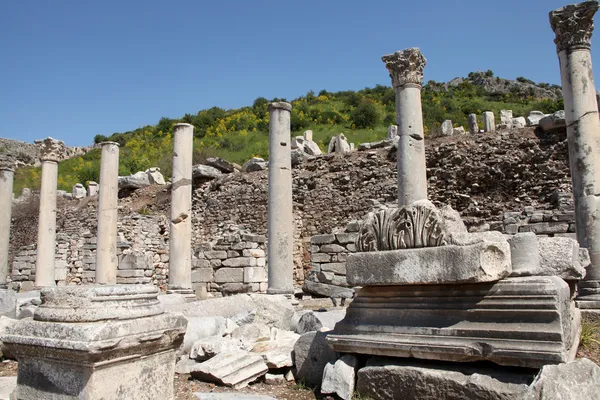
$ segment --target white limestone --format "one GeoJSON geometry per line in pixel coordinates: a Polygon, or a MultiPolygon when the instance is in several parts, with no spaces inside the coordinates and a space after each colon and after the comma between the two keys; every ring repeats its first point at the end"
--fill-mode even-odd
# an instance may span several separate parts
{"type": "Polygon", "coordinates": [[[98,183],[93,181],[89,181],[88,184],[88,196],[90,197],[97,196],[99,192],[99,187],[98,183]]]}
{"type": "Polygon", "coordinates": [[[581,247],[588,249],[592,263],[587,269],[586,280],[580,284],[583,289],[590,285],[590,291],[578,298],[578,307],[600,309],[600,220],[597,216],[600,210],[600,125],[590,49],[594,15],[599,7],[597,2],[590,1],[563,7],[550,12],[550,24],[556,35],[555,41],[560,65],[571,174],[572,178],[578,241],[581,247]]]}
{"type": "Polygon", "coordinates": [[[36,142],[41,148],[42,178],[40,192],[40,204],[38,234],[37,249],[36,274],[35,285],[38,287],[51,286],[55,286],[55,265],[56,211],[56,194],[58,175],[58,164],[60,155],[64,147],[64,142],[49,137],[36,142]]]}
{"type": "Polygon", "coordinates": [[[175,125],[174,130],[173,170],[171,196],[170,246],[169,275],[168,291],[172,293],[181,293],[191,298],[195,297],[192,287],[191,270],[191,241],[192,227],[191,223],[192,211],[192,167],[193,145],[193,125],[181,123],[175,125]]]}
{"type": "Polygon", "coordinates": [[[96,268],[95,275],[96,283],[105,284],[116,284],[118,262],[116,244],[117,246],[118,190],[119,143],[111,142],[103,142],[102,147],[100,178],[100,188],[98,208],[98,224],[96,262],[96,268]]]}
{"type": "Polygon", "coordinates": [[[292,107],[289,103],[279,102],[269,104],[270,119],[269,132],[268,211],[268,287],[267,292],[271,294],[293,294],[293,231],[294,221],[292,211],[292,181],[290,143],[290,116],[292,107]]]}
{"type": "Polygon", "coordinates": [[[454,132],[453,124],[451,120],[446,120],[441,124],[440,131],[441,136],[452,136],[454,132]]]}
{"type": "Polygon", "coordinates": [[[495,118],[493,112],[489,111],[485,111],[483,114],[484,132],[495,132],[496,127],[495,126],[495,118]]]}
{"type": "Polygon", "coordinates": [[[421,91],[423,79],[423,70],[427,61],[418,48],[410,48],[382,57],[390,74],[396,95],[396,119],[399,137],[397,154],[398,180],[398,197],[400,206],[409,204],[415,201],[427,198],[427,185],[423,122],[421,100],[421,91]]]}
{"type": "Polygon", "coordinates": [[[87,191],[83,185],[84,184],[78,183],[73,186],[72,193],[73,198],[78,199],[82,199],[86,197],[87,197],[87,191]]]}
{"type": "Polygon", "coordinates": [[[468,119],[468,121],[469,133],[474,134],[479,133],[479,129],[477,121],[477,115],[475,114],[469,114],[468,119]]]}
{"type": "Polygon", "coordinates": [[[14,165],[12,159],[2,159],[0,162],[0,232],[3,232],[0,235],[0,288],[5,288],[7,284],[7,278],[9,274],[9,249],[11,218],[12,199],[14,172],[14,165]]]}

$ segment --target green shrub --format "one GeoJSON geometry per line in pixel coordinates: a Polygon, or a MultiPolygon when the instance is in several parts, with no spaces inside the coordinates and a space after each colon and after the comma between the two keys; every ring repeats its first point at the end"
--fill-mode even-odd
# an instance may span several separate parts
{"type": "Polygon", "coordinates": [[[350,116],[350,119],[353,125],[357,128],[374,128],[378,123],[380,118],[379,111],[375,104],[369,101],[364,101],[353,110],[350,116]]]}

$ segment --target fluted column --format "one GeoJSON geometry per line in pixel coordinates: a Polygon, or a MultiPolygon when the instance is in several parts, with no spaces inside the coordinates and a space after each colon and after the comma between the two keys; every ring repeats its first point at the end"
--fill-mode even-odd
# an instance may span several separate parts
{"type": "Polygon", "coordinates": [[[575,206],[577,237],[580,246],[588,249],[591,259],[591,264],[587,269],[585,280],[580,285],[580,295],[577,302],[580,308],[600,309],[600,125],[590,49],[594,15],[599,7],[596,0],[563,7],[550,12],[550,24],[556,35],[555,41],[560,65],[571,173],[575,206]]]}
{"type": "Polygon", "coordinates": [[[423,70],[427,61],[418,48],[410,48],[382,57],[390,74],[396,97],[396,120],[398,127],[398,134],[399,138],[397,156],[398,182],[398,201],[400,206],[407,205],[419,200],[427,199],[427,183],[423,124],[421,100],[421,93],[423,78],[423,70]]]}
{"type": "Polygon", "coordinates": [[[268,285],[267,292],[271,294],[293,294],[293,232],[294,224],[292,208],[292,187],[290,129],[291,104],[284,102],[276,102],[269,105],[270,120],[269,125],[269,159],[268,182],[268,285]]]}
{"type": "Polygon", "coordinates": [[[41,146],[41,153],[42,175],[41,179],[39,217],[35,282],[36,287],[54,286],[55,284],[56,208],[58,169],[58,164],[61,153],[64,148],[64,142],[49,137],[47,139],[34,142],[41,146]]]}
{"type": "Polygon", "coordinates": [[[0,289],[7,288],[7,278],[9,274],[9,249],[11,220],[12,198],[13,189],[14,169],[14,160],[8,158],[0,159],[0,289]]]}
{"type": "Polygon", "coordinates": [[[119,144],[114,142],[103,142],[101,152],[100,183],[98,207],[98,215],[96,260],[95,281],[99,284],[116,284],[118,263],[117,252],[117,229],[118,207],[118,180],[119,158],[119,144]]]}
{"type": "Polygon", "coordinates": [[[191,222],[192,210],[192,167],[193,145],[193,124],[179,123],[174,126],[174,143],[171,197],[171,214],[169,243],[170,247],[169,256],[169,272],[168,293],[179,293],[191,298],[195,298],[192,288],[191,275],[191,242],[192,226],[191,222]]]}

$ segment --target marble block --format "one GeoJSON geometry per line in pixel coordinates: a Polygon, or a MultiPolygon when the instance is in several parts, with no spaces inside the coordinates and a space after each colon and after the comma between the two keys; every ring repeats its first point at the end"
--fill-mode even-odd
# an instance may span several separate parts
{"type": "Polygon", "coordinates": [[[343,353],[355,353],[399,357],[409,357],[459,362],[486,360],[502,365],[538,368],[547,364],[557,364],[573,360],[577,349],[580,324],[580,312],[570,299],[569,287],[565,281],[555,276],[507,278],[495,283],[363,287],[358,291],[356,297],[347,310],[346,317],[336,325],[334,331],[326,338],[335,351],[343,353]]]}
{"type": "Polygon", "coordinates": [[[493,282],[508,276],[512,272],[511,264],[510,247],[507,242],[483,241],[475,244],[461,246],[455,245],[357,253],[348,255],[346,267],[347,271],[347,281],[352,286],[377,285],[406,285],[493,282]]]}
{"type": "Polygon", "coordinates": [[[36,310],[33,317],[21,320],[7,329],[1,339],[19,361],[18,372],[17,398],[25,400],[42,399],[82,399],[91,400],[133,398],[140,399],[173,399],[173,385],[175,362],[175,350],[181,345],[188,321],[181,314],[165,313],[157,298],[158,292],[153,286],[137,285],[89,286],[44,288],[41,293],[42,303],[36,310]]]}

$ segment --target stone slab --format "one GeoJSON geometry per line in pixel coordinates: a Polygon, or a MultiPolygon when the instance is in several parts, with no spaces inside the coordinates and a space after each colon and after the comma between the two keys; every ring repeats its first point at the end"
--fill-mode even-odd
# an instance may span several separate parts
{"type": "Polygon", "coordinates": [[[17,385],[17,378],[15,375],[10,377],[0,377],[0,400],[9,400],[11,395],[15,389],[17,385]]]}
{"type": "Polygon", "coordinates": [[[436,361],[432,362],[417,360],[405,360],[375,357],[369,360],[366,366],[358,371],[357,391],[362,397],[386,400],[466,400],[475,399],[498,400],[515,400],[520,399],[527,389],[533,377],[534,372],[528,369],[500,368],[489,365],[453,364],[436,361]]]}
{"type": "Polygon", "coordinates": [[[305,280],[302,290],[307,293],[319,296],[327,297],[340,298],[345,298],[349,299],[353,298],[355,293],[353,289],[345,288],[333,285],[326,284],[312,281],[308,280],[305,280]]]}
{"type": "Polygon", "coordinates": [[[210,382],[213,382],[238,389],[245,387],[251,382],[266,374],[268,368],[261,356],[241,350],[220,353],[211,359],[198,365],[191,373],[192,377],[210,382]]]}
{"type": "Polygon", "coordinates": [[[580,323],[580,312],[571,300],[569,287],[564,280],[554,277],[539,277],[508,278],[496,283],[478,284],[363,287],[347,309],[346,317],[336,325],[334,331],[328,335],[328,342],[338,352],[443,360],[456,362],[489,361],[502,365],[538,368],[547,364],[555,364],[573,360],[577,349],[580,323]]]}
{"type": "Polygon", "coordinates": [[[323,378],[321,388],[321,393],[326,394],[335,394],[344,400],[351,400],[354,393],[355,385],[355,378],[358,361],[356,357],[347,353],[335,362],[329,362],[326,366],[323,373],[323,378]]]}
{"type": "Polygon", "coordinates": [[[434,247],[357,253],[348,255],[347,264],[347,280],[349,284],[354,286],[373,285],[410,285],[433,284],[468,283],[483,283],[497,281],[509,275],[512,270],[509,242],[483,241],[478,243],[462,246],[453,245],[434,247]]]}
{"type": "Polygon", "coordinates": [[[522,400],[561,400],[565,399],[576,400],[597,400],[600,393],[600,367],[586,358],[567,363],[558,365],[548,365],[543,367],[536,377],[522,400]]]}

